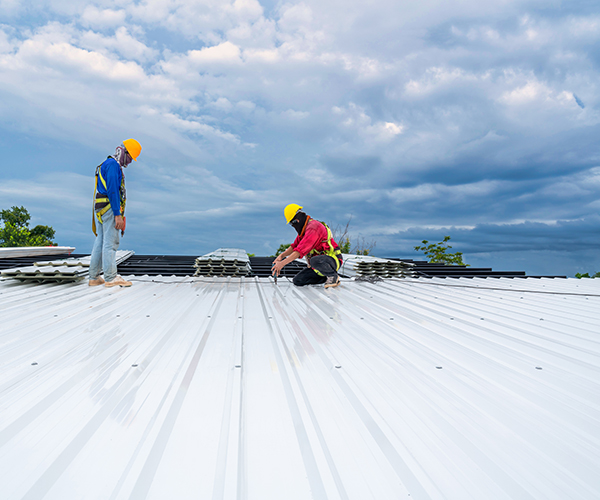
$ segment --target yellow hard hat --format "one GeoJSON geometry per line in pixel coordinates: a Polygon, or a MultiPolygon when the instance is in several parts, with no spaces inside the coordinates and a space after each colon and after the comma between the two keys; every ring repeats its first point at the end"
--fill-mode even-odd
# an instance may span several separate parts
{"type": "Polygon", "coordinates": [[[284,212],[284,216],[288,224],[292,221],[297,212],[303,208],[303,207],[296,204],[290,204],[285,207],[284,212]]]}
{"type": "Polygon", "coordinates": [[[141,152],[142,148],[140,144],[137,140],[133,139],[128,139],[124,141],[123,142],[123,146],[124,145],[127,151],[133,159],[135,161],[137,161],[137,158],[141,152]]]}

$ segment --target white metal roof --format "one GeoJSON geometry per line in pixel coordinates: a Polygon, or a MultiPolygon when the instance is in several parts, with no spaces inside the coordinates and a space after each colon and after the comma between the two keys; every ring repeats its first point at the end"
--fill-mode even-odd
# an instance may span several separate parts
{"type": "Polygon", "coordinates": [[[39,284],[0,282],[0,479],[1,499],[358,499],[599,499],[600,493],[600,279],[447,279],[389,280],[372,284],[345,280],[336,290],[319,287],[295,288],[289,281],[252,278],[130,278],[135,286],[121,289],[72,284],[39,284]]]}

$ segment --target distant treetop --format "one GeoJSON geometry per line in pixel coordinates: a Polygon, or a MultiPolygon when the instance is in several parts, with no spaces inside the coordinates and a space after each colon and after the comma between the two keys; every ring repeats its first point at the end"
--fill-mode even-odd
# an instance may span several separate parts
{"type": "Polygon", "coordinates": [[[10,210],[0,210],[0,222],[4,223],[0,230],[0,247],[16,247],[39,246],[58,246],[52,240],[55,236],[55,231],[52,227],[43,225],[37,225],[33,229],[29,229],[29,220],[32,218],[26,208],[13,206],[10,210]]]}
{"type": "Polygon", "coordinates": [[[415,246],[414,249],[418,251],[423,251],[431,263],[441,263],[453,265],[459,265],[468,266],[470,265],[463,263],[462,252],[451,253],[447,253],[447,250],[453,248],[447,242],[452,238],[449,236],[445,236],[441,242],[437,243],[432,243],[430,244],[428,240],[422,240],[422,246],[415,246]]]}

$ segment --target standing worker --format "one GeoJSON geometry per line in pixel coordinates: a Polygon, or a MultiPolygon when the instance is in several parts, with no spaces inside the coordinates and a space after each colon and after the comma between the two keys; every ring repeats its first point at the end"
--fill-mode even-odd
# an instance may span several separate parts
{"type": "Polygon", "coordinates": [[[116,253],[119,246],[119,231],[124,234],[126,223],[125,214],[126,194],[123,168],[128,166],[132,160],[136,162],[142,148],[136,139],[126,139],[121,145],[117,147],[114,155],[110,156],[100,165],[96,168],[95,179],[94,208],[92,229],[96,237],[92,252],[89,273],[89,286],[95,286],[104,284],[105,287],[120,286],[132,286],[131,282],[125,280],[117,274],[116,253]],[[103,270],[104,278],[99,275],[103,270]]]}
{"type": "Polygon", "coordinates": [[[272,274],[278,276],[283,267],[298,258],[306,256],[309,267],[296,275],[293,279],[293,283],[298,286],[325,283],[325,288],[339,286],[340,280],[337,271],[342,263],[341,251],[338,245],[334,240],[330,229],[325,223],[317,221],[301,211],[303,207],[295,204],[288,204],[284,210],[284,215],[287,222],[297,231],[298,235],[293,243],[273,261],[272,274]]]}

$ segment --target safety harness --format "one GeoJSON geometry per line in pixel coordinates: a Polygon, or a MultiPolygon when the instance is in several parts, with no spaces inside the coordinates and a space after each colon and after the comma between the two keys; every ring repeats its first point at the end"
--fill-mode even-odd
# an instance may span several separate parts
{"type": "MultiPolygon", "coordinates": [[[[336,264],[336,271],[339,270],[341,263],[341,256],[342,252],[339,247],[335,248],[332,242],[333,238],[332,232],[326,223],[320,221],[316,221],[321,223],[327,230],[327,238],[321,241],[321,243],[326,243],[329,249],[324,251],[318,251],[314,248],[309,254],[309,258],[315,255],[327,255],[331,257],[335,260],[336,264]]],[[[313,268],[316,273],[321,276],[325,276],[320,272],[313,268]]]]}
{"type": "MultiPolygon", "coordinates": [[[[94,197],[93,199],[95,216],[92,221],[92,228],[93,232],[97,237],[96,224],[96,217],[101,225],[103,222],[102,217],[111,207],[109,199],[106,195],[97,192],[98,186],[98,178],[100,180],[106,191],[107,191],[107,184],[101,174],[101,165],[96,167],[94,197]]],[[[121,184],[119,189],[120,201],[120,214],[124,216],[125,211],[126,199],[125,178],[123,174],[121,184]]]]}

